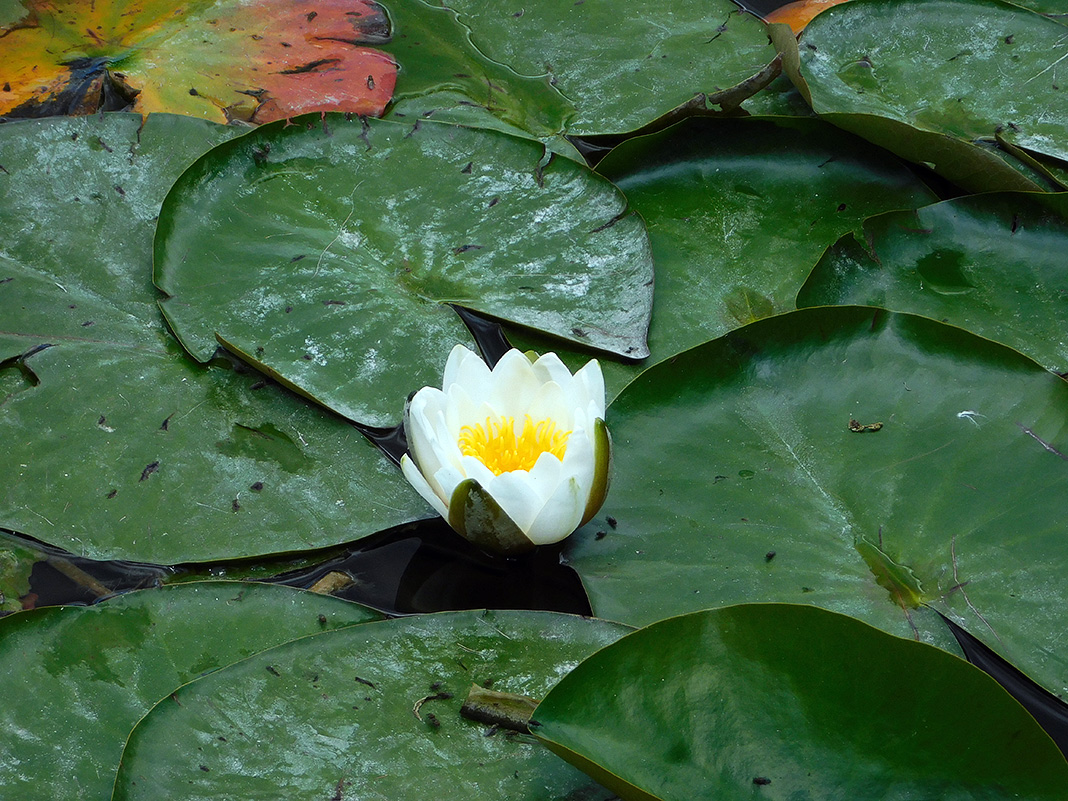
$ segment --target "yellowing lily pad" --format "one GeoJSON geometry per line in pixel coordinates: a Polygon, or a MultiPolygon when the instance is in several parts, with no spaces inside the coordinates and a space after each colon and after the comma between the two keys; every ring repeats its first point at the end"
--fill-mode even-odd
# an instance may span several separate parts
{"type": "Polygon", "coordinates": [[[390,40],[390,24],[383,8],[371,0],[329,0],[325,2],[266,0],[244,3],[234,0],[179,2],[175,0],[143,0],[131,3],[98,0],[94,2],[26,0],[24,16],[0,29],[0,114],[15,116],[46,116],[132,108],[139,112],[170,111],[222,122],[238,119],[260,123],[311,111],[341,111],[379,116],[393,93],[397,68],[391,57],[366,45],[382,44],[390,40]]]}

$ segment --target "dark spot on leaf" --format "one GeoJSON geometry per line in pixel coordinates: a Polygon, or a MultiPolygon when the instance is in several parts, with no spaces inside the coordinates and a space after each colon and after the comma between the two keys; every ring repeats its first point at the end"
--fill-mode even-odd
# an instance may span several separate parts
{"type": "Polygon", "coordinates": [[[618,521],[612,516],[608,515],[605,519],[609,526],[614,529],[618,526],[618,521]]]}
{"type": "Polygon", "coordinates": [[[125,192],[124,190],[121,186],[117,185],[113,187],[115,188],[114,189],[121,197],[125,197],[125,192]]]}
{"type": "Polygon", "coordinates": [[[1014,35],[1010,34],[1010,35],[1006,36],[1004,40],[1006,44],[1013,44],[1015,39],[1014,35]]]}
{"type": "Polygon", "coordinates": [[[205,772],[209,772],[209,768],[205,765],[200,765],[199,767],[201,771],[205,772]]]}
{"type": "Polygon", "coordinates": [[[318,14],[316,11],[312,11],[306,14],[306,22],[310,22],[315,19],[318,14]]]}
{"type": "Polygon", "coordinates": [[[253,391],[257,391],[264,388],[268,385],[266,381],[262,380],[253,384],[250,388],[253,391]]]}
{"type": "Polygon", "coordinates": [[[340,305],[346,305],[345,301],[331,300],[327,300],[323,301],[323,306],[340,305]]]}
{"type": "Polygon", "coordinates": [[[366,84],[369,90],[374,90],[375,86],[375,82],[373,76],[369,74],[366,80],[366,84]]]}
{"type": "Polygon", "coordinates": [[[199,95],[198,91],[194,88],[190,88],[188,92],[190,96],[199,96],[199,95]]]}
{"type": "Polygon", "coordinates": [[[846,210],[848,204],[842,203],[838,205],[837,210],[838,211],[840,212],[846,210]]]}
{"type": "Polygon", "coordinates": [[[88,327],[93,325],[94,321],[90,320],[85,322],[84,322],[80,325],[83,327],[88,327]]]}
{"type": "MultiPolygon", "coordinates": [[[[355,681],[366,686],[368,686],[373,689],[376,689],[374,684],[371,682],[358,676],[354,677],[355,681]]],[[[371,700],[369,697],[364,700],[371,700]]]]}
{"type": "Polygon", "coordinates": [[[805,587],[804,585],[801,589],[802,593],[809,593],[814,592],[814,589],[810,587],[805,587]]]}
{"type": "Polygon", "coordinates": [[[268,665],[266,668],[267,671],[273,675],[277,677],[280,677],[280,673],[272,666],[268,665]]]}
{"type": "Polygon", "coordinates": [[[314,357],[309,353],[305,353],[302,358],[306,360],[313,360],[314,357]]]}
{"type": "Polygon", "coordinates": [[[101,137],[97,137],[97,142],[103,149],[109,153],[113,153],[112,149],[101,137]]]}
{"type": "Polygon", "coordinates": [[[285,311],[287,314],[292,312],[293,307],[291,306],[286,306],[285,311]]]}
{"type": "Polygon", "coordinates": [[[232,511],[236,513],[242,508],[238,500],[235,498],[232,502],[232,511]]]}
{"type": "Polygon", "coordinates": [[[8,278],[0,279],[0,284],[8,283],[9,282],[13,280],[13,277],[6,277],[8,278]]]}
{"type": "Polygon", "coordinates": [[[433,713],[427,713],[426,718],[428,723],[432,728],[436,729],[440,728],[441,723],[433,713]]]}
{"type": "Polygon", "coordinates": [[[499,196],[492,198],[488,205],[488,207],[492,207],[496,205],[500,202],[500,198],[499,196]]]}
{"type": "Polygon", "coordinates": [[[587,337],[587,332],[581,328],[575,327],[571,327],[571,333],[576,336],[581,337],[587,337]]]}
{"type": "Polygon", "coordinates": [[[1018,230],[1019,224],[1018,214],[1013,214],[1011,224],[1010,231],[1014,234],[1018,230]]]}
{"type": "Polygon", "coordinates": [[[263,482],[257,481],[250,486],[250,490],[256,492],[260,492],[263,490],[264,486],[263,482]]]}
{"type": "Polygon", "coordinates": [[[456,256],[470,250],[478,249],[482,249],[484,247],[482,245],[472,244],[465,244],[454,249],[453,252],[456,256]]]}
{"type": "Polygon", "coordinates": [[[776,555],[776,551],[772,550],[773,551],[768,551],[765,555],[765,561],[768,562],[772,561],[776,555]]]}
{"type": "Polygon", "coordinates": [[[305,258],[307,254],[302,254],[292,258],[289,263],[294,263],[299,261],[305,258]]]}
{"type": "Polygon", "coordinates": [[[117,489],[112,489],[105,497],[108,499],[113,499],[117,494],[117,489]]]}
{"type": "Polygon", "coordinates": [[[5,82],[3,86],[3,91],[5,92],[9,92],[11,91],[11,87],[9,82],[5,82]]]}
{"type": "Polygon", "coordinates": [[[147,479],[148,477],[159,469],[160,463],[158,460],[149,464],[144,468],[140,477],[139,482],[147,479]]]}
{"type": "Polygon", "coordinates": [[[461,173],[470,174],[472,171],[473,162],[469,162],[461,169],[461,173]]]}
{"type": "Polygon", "coordinates": [[[322,625],[326,625],[327,621],[327,618],[325,614],[319,614],[318,617],[318,622],[322,625]]]}
{"type": "Polygon", "coordinates": [[[605,538],[607,533],[602,530],[595,532],[595,540],[601,540],[605,538]]]}
{"type": "Polygon", "coordinates": [[[762,786],[771,785],[771,779],[764,777],[756,777],[752,780],[754,785],[762,786]]]}
{"type": "Polygon", "coordinates": [[[160,430],[167,431],[169,430],[169,420],[173,417],[173,413],[163,420],[160,426],[160,430]]]}

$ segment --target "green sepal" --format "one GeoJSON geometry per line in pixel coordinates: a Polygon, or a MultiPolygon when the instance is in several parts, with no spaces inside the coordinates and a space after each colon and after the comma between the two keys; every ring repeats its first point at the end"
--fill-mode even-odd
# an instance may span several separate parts
{"type": "Polygon", "coordinates": [[[468,478],[458,484],[450,498],[448,519],[449,525],[466,539],[485,551],[506,556],[514,556],[534,549],[534,544],[493,498],[475,479],[468,478]]]}
{"type": "Polygon", "coordinates": [[[603,504],[609,488],[611,468],[611,437],[606,424],[603,419],[597,418],[594,422],[594,427],[592,433],[595,465],[593,481],[583,516],[580,526],[585,524],[595,516],[603,504]]]}

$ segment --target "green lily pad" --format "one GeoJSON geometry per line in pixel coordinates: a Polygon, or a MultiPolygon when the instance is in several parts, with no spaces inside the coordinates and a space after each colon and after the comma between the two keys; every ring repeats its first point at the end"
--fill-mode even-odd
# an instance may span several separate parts
{"type": "Polygon", "coordinates": [[[163,115],[111,115],[104,117],[16,122],[0,126],[0,150],[3,160],[0,226],[7,233],[0,249],[0,374],[4,393],[0,437],[7,445],[7,458],[0,460],[0,524],[82,555],[169,563],[237,557],[331,545],[426,515],[425,505],[389,464],[348,422],[294,397],[260,375],[198,365],[188,358],[165,329],[151,281],[151,234],[167,186],[196,155],[233,132],[200,121],[163,115]]]}
{"type": "Polygon", "coordinates": [[[193,4],[166,0],[141,0],[137,2],[24,0],[21,14],[12,15],[0,31],[0,114],[33,117],[131,108],[143,113],[164,111],[191,115],[221,123],[239,119],[260,123],[311,111],[341,111],[369,115],[381,114],[392,93],[398,67],[387,54],[364,45],[389,41],[389,19],[382,7],[372,0],[320,3],[303,0],[202,0],[193,4]]]}
{"type": "Polygon", "coordinates": [[[275,645],[312,634],[377,619],[377,615],[357,605],[279,586],[222,582],[205,582],[134,592],[88,608],[56,607],[15,614],[0,620],[0,662],[8,691],[0,712],[0,724],[8,735],[0,740],[0,796],[23,799],[109,798],[127,735],[156,702],[189,681],[275,645]]]}
{"type": "Polygon", "coordinates": [[[828,120],[912,160],[930,162],[936,170],[969,191],[1040,188],[1040,184],[1021,175],[1011,155],[982,150],[996,147],[999,140],[1033,153],[1068,160],[1068,78],[1058,59],[1063,50],[1064,26],[1038,14],[997,0],[854,0],[819,14],[807,27],[800,41],[800,79],[814,110],[828,120]]]}
{"type": "Polygon", "coordinates": [[[770,46],[762,23],[727,0],[637,0],[628,4],[624,14],[613,4],[576,2],[517,5],[503,2],[451,1],[438,8],[416,0],[397,0],[389,4],[394,30],[393,42],[382,47],[401,64],[390,116],[426,114],[437,119],[522,132],[564,151],[562,135],[593,135],[631,132],[668,117],[707,113],[735,107],[776,76],[775,50],[770,46]]]}
{"type": "Polygon", "coordinates": [[[124,754],[115,799],[159,798],[178,795],[186,799],[274,797],[417,799],[591,799],[604,794],[589,778],[554,757],[527,735],[515,736],[460,717],[459,708],[472,684],[539,698],[580,661],[629,631],[620,624],[543,612],[460,612],[402,618],[320,635],[268,651],[182,688],[156,706],[134,731],[124,754]]]}
{"type": "Polygon", "coordinates": [[[994,680],[961,660],[928,645],[890,636],[849,617],[802,605],[758,604],[703,611],[662,621],[623,638],[584,661],[551,691],[535,712],[536,734],[554,751],[627,799],[729,800],[759,797],[882,799],[1059,799],[1068,785],[1068,764],[1045,732],[994,680]]]}
{"type": "Polygon", "coordinates": [[[639,625],[709,606],[756,601],[806,602],[851,615],[892,633],[944,644],[947,635],[939,618],[924,607],[937,608],[1055,694],[1068,695],[1068,635],[1063,624],[1068,546],[1061,522],[1068,513],[1068,384],[1012,350],[930,319],[854,307],[834,307],[798,311],[758,322],[649,370],[627,388],[607,412],[614,443],[614,481],[602,513],[612,516],[616,529],[599,520],[570,537],[563,558],[581,574],[596,615],[639,625]]]}
{"type": "Polygon", "coordinates": [[[208,153],[180,178],[164,203],[156,238],[156,283],[169,295],[161,305],[175,332],[195,357],[206,360],[219,342],[294,388],[350,418],[375,426],[397,421],[408,393],[440,382],[445,359],[455,343],[471,341],[449,302],[577,342],[636,358],[643,357],[652,298],[652,263],[643,223],[612,184],[570,160],[543,156],[541,145],[494,132],[426,122],[417,125],[329,116],[288,127],[274,123],[208,153]]]}
{"type": "MultiPolygon", "coordinates": [[[[649,341],[651,357],[638,365],[603,362],[607,390],[611,399],[640,372],[681,352],[757,319],[794,308],[794,296],[825,249],[844,233],[859,230],[865,217],[885,211],[927,205],[936,197],[902,162],[860,139],[819,120],[745,119],[741,120],[692,120],[657,134],[630,140],[615,148],[599,165],[597,170],[615,182],[647,224],[656,269],[656,290],[649,341]]],[[[512,339],[536,350],[559,349],[545,339],[536,341],[518,333],[512,339]]],[[[571,359],[573,365],[589,356],[571,359]]]]}
{"type": "Polygon", "coordinates": [[[963,197],[910,212],[896,212],[868,219],[862,240],[847,235],[826,252],[798,294],[798,306],[866,304],[919,314],[953,324],[1015,348],[1057,373],[1068,371],[1068,345],[1063,334],[1068,327],[1068,312],[1064,308],[1068,285],[1064,270],[1064,254],[1068,252],[1068,196],[1009,193],[963,197]]]}
{"type": "MultiPolygon", "coordinates": [[[[760,87],[760,83],[747,89],[738,86],[765,70],[775,56],[761,21],[726,0],[631,0],[623,11],[609,2],[568,2],[525,4],[471,0],[448,0],[462,24],[470,29],[470,43],[488,58],[524,75],[541,77],[573,103],[573,115],[566,121],[566,133],[580,136],[631,132],[691,102],[694,111],[705,111],[720,104],[735,106],[760,87]]],[[[775,76],[769,71],[765,83],[775,76]]]]}

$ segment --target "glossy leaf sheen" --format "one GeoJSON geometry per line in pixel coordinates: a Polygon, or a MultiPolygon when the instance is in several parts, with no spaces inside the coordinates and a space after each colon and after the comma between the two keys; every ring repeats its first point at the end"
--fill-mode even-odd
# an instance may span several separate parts
{"type": "Polygon", "coordinates": [[[555,752],[586,769],[625,799],[727,800],[760,797],[842,799],[1058,799],[1068,784],[1068,764],[1041,727],[991,678],[959,659],[927,645],[893,637],[843,615],[801,605],[756,604],[698,612],[660,622],[625,637],[592,656],[561,681],[535,711],[536,734],[555,752]]]}
{"type": "Polygon", "coordinates": [[[458,711],[471,684],[491,682],[493,689],[540,698],[582,659],[627,632],[626,627],[602,621],[541,612],[460,612],[396,619],[311,638],[269,651],[183,688],[157,706],[136,729],[125,752],[116,799],[161,798],[179,795],[184,799],[251,798],[330,798],[336,792],[349,799],[526,799],[544,801],[595,797],[596,784],[525,736],[514,737],[500,730],[488,737],[485,725],[461,718],[458,711]],[[427,698],[448,692],[450,698],[427,698]]]}
{"type": "Polygon", "coordinates": [[[8,456],[0,461],[0,524],[87,557],[133,559],[168,563],[254,555],[322,546],[349,540],[425,515],[425,505],[375,449],[348,423],[296,399],[258,375],[194,364],[166,332],[150,279],[151,233],[166,187],[196,155],[234,132],[197,120],[153,114],[144,125],[136,114],[20,122],[0,126],[4,171],[0,173],[0,228],[6,232],[0,255],[0,363],[6,388],[0,431],[8,456]],[[50,344],[18,364],[18,356],[50,344]]]}
{"type": "Polygon", "coordinates": [[[0,95],[0,113],[27,116],[93,112],[108,105],[107,91],[128,95],[135,111],[182,113],[222,123],[236,119],[265,122],[314,110],[341,111],[370,115],[380,115],[392,93],[398,69],[390,57],[380,51],[357,45],[389,41],[389,23],[383,8],[370,0],[328,0],[317,2],[282,0],[199,0],[190,4],[166,0],[137,0],[133,2],[62,0],[25,0],[25,16],[0,31],[0,81],[6,88],[0,95]]]}
{"type": "Polygon", "coordinates": [[[798,294],[797,305],[863,304],[920,314],[950,323],[1016,348],[1055,372],[1068,372],[1068,310],[1063,302],[1068,291],[1065,256],[1068,251],[1068,196],[1009,193],[963,197],[910,212],[889,213],[866,221],[864,236],[859,240],[847,235],[827,251],[798,294]]]}
{"type": "Polygon", "coordinates": [[[1068,384],[1013,351],[927,319],[869,309],[841,307],[804,310],[761,321],[653,368],[633,383],[609,409],[616,454],[613,487],[603,510],[618,523],[598,540],[591,524],[567,539],[563,556],[583,577],[596,615],[638,624],[709,606],[752,601],[808,602],[860,618],[892,633],[946,643],[943,623],[917,603],[941,610],[1052,692],[1068,693],[1068,633],[1063,625],[1068,547],[1061,522],[1068,513],[1068,384]],[[850,420],[882,429],[858,433],[849,429],[850,420]]]}
{"type": "Polygon", "coordinates": [[[977,162],[971,169],[940,163],[943,158],[921,155],[917,144],[926,140],[933,148],[943,146],[923,134],[934,133],[961,142],[994,145],[997,137],[1032,152],[1061,159],[1068,158],[1068,84],[1057,73],[1058,60],[1063,53],[1064,25],[999,0],[854,0],[819,14],[806,28],[800,44],[801,69],[815,111],[836,123],[907,157],[935,162],[935,168],[968,189],[1019,188],[993,176],[982,176],[977,162]]]}
{"type": "Polygon", "coordinates": [[[129,593],[88,608],[57,607],[20,613],[0,620],[0,665],[8,691],[0,708],[0,726],[11,735],[0,739],[0,796],[24,799],[109,799],[123,747],[131,729],[154,704],[187,682],[272,646],[303,636],[376,619],[377,614],[355,604],[279,586],[225,582],[200,582],[129,593]]]}
{"type": "Polygon", "coordinates": [[[652,298],[652,264],[644,226],[614,186],[568,159],[555,158],[541,165],[542,146],[496,133],[425,122],[415,126],[330,116],[294,126],[270,125],[206,155],[179,179],[164,204],[156,239],[156,281],[169,296],[162,306],[179,337],[195,357],[207,359],[219,340],[294,387],[352,419],[383,426],[397,419],[407,395],[423,386],[439,386],[446,357],[454,344],[471,340],[446,301],[588,345],[637,357],[643,356],[652,298]]]}
{"type": "Polygon", "coordinates": [[[775,56],[760,20],[739,10],[730,0],[630,0],[624,10],[612,3],[558,0],[520,5],[500,0],[448,0],[447,5],[456,11],[460,22],[471,29],[471,43],[490,60],[507,65],[518,74],[542,77],[575,105],[565,128],[570,136],[621,133],[637,130],[702,93],[710,96],[739,84],[762,70],[775,56]]]}
{"type": "MultiPolygon", "coordinates": [[[[633,139],[617,147],[598,165],[598,170],[618,185],[647,224],[656,268],[653,324],[650,329],[650,358],[634,366],[602,360],[610,399],[642,371],[681,352],[762,317],[792,309],[796,292],[826,247],[874,213],[930,203],[935,197],[901,162],[857,138],[818,120],[691,120],[659,134],[633,139]]],[[[520,335],[521,346],[544,350],[548,342],[529,342],[520,335]]],[[[586,355],[573,358],[573,368],[585,362],[586,355]]]]}

